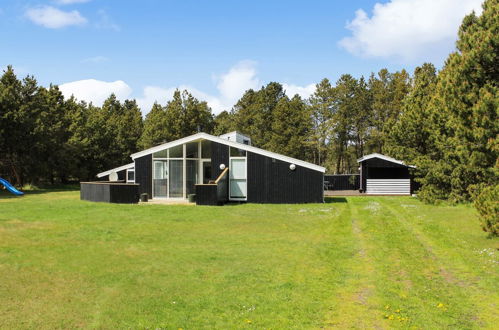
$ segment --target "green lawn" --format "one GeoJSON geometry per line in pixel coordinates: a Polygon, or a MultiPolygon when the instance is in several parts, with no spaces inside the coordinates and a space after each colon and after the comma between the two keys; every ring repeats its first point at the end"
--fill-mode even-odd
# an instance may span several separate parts
{"type": "Polygon", "coordinates": [[[499,323],[499,239],[489,239],[481,230],[474,210],[469,206],[428,206],[411,197],[355,197],[330,199],[326,204],[298,205],[234,205],[218,207],[148,205],[115,205],[79,201],[78,191],[35,192],[20,198],[12,198],[4,192],[0,192],[0,328],[148,328],[152,329],[249,328],[392,328],[496,328],[499,323]]]}

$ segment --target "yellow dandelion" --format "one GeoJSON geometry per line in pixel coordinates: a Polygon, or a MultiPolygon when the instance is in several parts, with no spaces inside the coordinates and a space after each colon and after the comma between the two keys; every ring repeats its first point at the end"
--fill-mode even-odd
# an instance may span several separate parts
{"type": "Polygon", "coordinates": [[[394,319],[394,315],[390,315],[388,318],[389,320],[393,320],[394,319]]]}
{"type": "Polygon", "coordinates": [[[400,313],[400,311],[402,310],[398,309],[397,308],[396,313],[400,313]]]}
{"type": "Polygon", "coordinates": [[[437,305],[437,308],[443,308],[444,306],[444,304],[440,303],[437,305]]]}
{"type": "Polygon", "coordinates": [[[244,321],[247,323],[250,324],[252,323],[252,321],[248,319],[244,321]]]}

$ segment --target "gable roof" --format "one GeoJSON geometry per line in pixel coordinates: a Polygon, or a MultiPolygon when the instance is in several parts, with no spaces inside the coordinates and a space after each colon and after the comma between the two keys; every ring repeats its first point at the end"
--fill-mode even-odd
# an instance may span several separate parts
{"type": "Polygon", "coordinates": [[[99,178],[109,175],[113,172],[117,172],[128,169],[134,168],[135,164],[133,163],[129,163],[129,164],[118,167],[104,172],[98,173],[97,176],[99,178]]]}
{"type": "Polygon", "coordinates": [[[383,155],[378,153],[373,153],[362,157],[357,160],[358,163],[374,158],[378,158],[383,160],[401,165],[413,168],[417,168],[416,167],[412,165],[408,165],[401,161],[388,156],[383,155]]]}
{"type": "Polygon", "coordinates": [[[325,172],[325,168],[314,164],[297,159],[272,152],[248,145],[224,139],[205,133],[198,133],[196,134],[166,143],[132,154],[131,157],[134,161],[137,158],[183,144],[203,139],[241,149],[250,152],[277,159],[285,162],[292,163],[297,165],[324,173],[325,172]]]}

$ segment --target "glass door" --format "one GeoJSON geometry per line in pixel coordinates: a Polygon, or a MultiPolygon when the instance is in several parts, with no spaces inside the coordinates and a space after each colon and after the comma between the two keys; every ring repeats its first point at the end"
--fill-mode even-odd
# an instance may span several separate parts
{"type": "Polygon", "coordinates": [[[246,158],[230,158],[229,181],[229,189],[230,193],[229,195],[230,199],[235,200],[245,200],[247,196],[247,189],[246,166],[246,158]]]}
{"type": "Polygon", "coordinates": [[[160,197],[167,198],[168,174],[168,161],[164,160],[155,160],[153,166],[153,197],[160,197]]]}
{"type": "Polygon", "coordinates": [[[169,171],[170,175],[169,188],[169,198],[183,198],[183,160],[169,160],[169,171]]]}

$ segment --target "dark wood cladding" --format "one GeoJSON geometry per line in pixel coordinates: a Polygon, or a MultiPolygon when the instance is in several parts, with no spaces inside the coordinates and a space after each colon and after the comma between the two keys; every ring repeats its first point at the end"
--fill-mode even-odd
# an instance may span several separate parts
{"type": "Polygon", "coordinates": [[[325,188],[332,191],[351,190],[358,190],[360,187],[360,174],[347,174],[345,175],[324,175],[325,184],[325,188]]]}
{"type": "Polygon", "coordinates": [[[110,182],[82,182],[80,185],[80,199],[90,201],[97,202],[120,203],[131,204],[138,203],[139,199],[139,184],[129,184],[110,182]]]}
{"type": "Polygon", "coordinates": [[[225,172],[218,182],[217,183],[217,198],[219,203],[224,203],[228,201],[229,190],[228,183],[229,185],[228,172],[225,172]]]}
{"type": "Polygon", "coordinates": [[[195,185],[196,193],[196,205],[222,205],[228,201],[228,171],[227,171],[221,175],[224,175],[218,179],[217,178],[217,183],[211,184],[199,184],[195,185]]]}
{"type": "Polygon", "coordinates": [[[387,161],[383,159],[375,158],[370,158],[372,159],[365,160],[361,163],[368,165],[366,166],[370,167],[397,168],[407,168],[407,166],[387,161]]]}
{"type": "Polygon", "coordinates": [[[214,180],[220,175],[223,170],[220,169],[220,165],[223,164],[227,167],[229,167],[229,146],[215,142],[211,142],[211,156],[212,176],[211,180],[214,180]]]}
{"type": "Polygon", "coordinates": [[[247,202],[256,203],[323,203],[323,183],[324,177],[322,172],[317,171],[296,165],[296,169],[293,171],[289,169],[290,163],[253,153],[247,152],[247,202]]]}
{"type": "Polygon", "coordinates": [[[360,168],[361,174],[360,190],[363,192],[365,192],[366,188],[367,180],[366,182],[367,176],[367,165],[365,161],[363,162],[361,162],[361,170],[360,168]]]}
{"type": "Polygon", "coordinates": [[[217,195],[217,185],[215,184],[197,184],[199,185],[195,185],[196,197],[196,204],[199,205],[219,205],[219,203],[217,195]]]}
{"type": "Polygon", "coordinates": [[[148,193],[150,200],[152,197],[152,154],[151,154],[135,159],[135,183],[140,184],[139,191],[140,194],[144,193],[148,193]]]}

